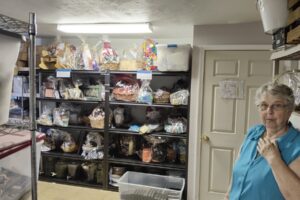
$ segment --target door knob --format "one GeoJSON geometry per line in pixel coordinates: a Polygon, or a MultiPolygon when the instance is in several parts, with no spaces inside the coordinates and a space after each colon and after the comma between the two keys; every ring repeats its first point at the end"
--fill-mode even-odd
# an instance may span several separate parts
{"type": "Polygon", "coordinates": [[[206,142],[208,142],[210,138],[206,135],[205,135],[201,137],[202,140],[206,142]]]}

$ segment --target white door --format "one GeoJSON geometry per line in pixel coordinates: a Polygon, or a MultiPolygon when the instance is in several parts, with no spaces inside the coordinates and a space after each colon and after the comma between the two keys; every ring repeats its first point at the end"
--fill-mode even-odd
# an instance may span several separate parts
{"type": "Polygon", "coordinates": [[[230,182],[232,168],[238,151],[247,130],[251,126],[260,122],[257,109],[254,103],[254,97],[256,89],[262,84],[271,81],[273,69],[269,51],[206,51],[205,57],[204,76],[204,98],[202,118],[201,146],[200,193],[200,200],[222,200],[230,182]],[[239,92],[239,98],[229,99],[222,98],[219,83],[225,80],[232,80],[238,83],[243,83],[242,89],[244,96],[240,97],[241,92],[239,92]]]}

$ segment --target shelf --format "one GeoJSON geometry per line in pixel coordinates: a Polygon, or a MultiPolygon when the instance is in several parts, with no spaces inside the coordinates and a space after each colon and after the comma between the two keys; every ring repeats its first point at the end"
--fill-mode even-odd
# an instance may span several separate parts
{"type": "Polygon", "coordinates": [[[188,108],[188,106],[186,105],[179,105],[163,104],[149,104],[133,102],[116,101],[110,101],[109,104],[112,105],[125,105],[136,106],[153,107],[157,107],[174,108],[188,108]]]}
{"type": "Polygon", "coordinates": [[[17,126],[25,128],[29,128],[30,124],[30,123],[29,119],[13,118],[9,118],[7,123],[6,124],[6,125],[11,126],[17,126]]]}
{"type": "Polygon", "coordinates": [[[19,39],[21,42],[22,38],[22,35],[28,35],[28,28],[29,24],[26,22],[9,17],[5,15],[0,14],[0,33],[5,35],[19,39]]]}
{"type": "Polygon", "coordinates": [[[60,102],[65,102],[76,103],[89,104],[93,104],[104,103],[104,101],[90,100],[79,100],[65,99],[61,99],[49,98],[46,97],[42,98],[37,98],[37,101],[45,101],[60,102]]]}
{"type": "Polygon", "coordinates": [[[61,179],[53,177],[48,177],[41,175],[39,175],[39,181],[51,182],[60,183],[71,185],[80,186],[102,189],[104,187],[101,184],[89,183],[77,180],[69,180],[61,179]]]}
{"type": "MultiPolygon", "coordinates": [[[[179,72],[181,71],[172,72],[168,71],[169,72],[156,71],[152,71],[152,75],[157,76],[187,76],[189,73],[189,71],[183,71],[179,72]]],[[[113,70],[108,72],[111,74],[135,74],[139,71],[125,71],[113,70]]]]}
{"type": "Polygon", "coordinates": [[[283,49],[276,51],[272,52],[271,56],[271,60],[278,60],[276,59],[285,60],[299,60],[300,58],[300,45],[296,45],[289,48],[283,49]]]}
{"type": "MultiPolygon", "coordinates": [[[[84,70],[72,70],[71,68],[71,73],[78,74],[94,74],[105,75],[106,73],[113,74],[117,74],[115,75],[122,74],[135,74],[139,71],[121,71],[117,70],[107,71],[102,71],[84,70]]],[[[156,71],[152,71],[152,75],[157,76],[186,76],[191,72],[187,71],[179,71],[173,72],[167,71],[169,72],[156,71]]],[[[56,69],[51,69],[47,70],[38,68],[36,71],[38,72],[47,73],[56,73],[56,69]]]]}
{"type": "MultiPolygon", "coordinates": [[[[71,70],[71,74],[83,74],[88,75],[86,74],[93,75],[103,75],[104,77],[105,73],[105,72],[90,70],[75,70],[69,69],[71,70]]],[[[39,73],[39,72],[44,73],[52,73],[50,74],[56,73],[56,69],[51,69],[47,70],[41,69],[36,69],[36,72],[39,73]]]]}
{"type": "Polygon", "coordinates": [[[25,98],[29,98],[30,96],[30,94],[28,93],[23,93],[23,95],[18,93],[13,93],[12,92],[11,97],[16,97],[14,98],[18,97],[25,98]]]}
{"type": "Polygon", "coordinates": [[[45,125],[38,124],[37,126],[39,127],[50,128],[64,130],[72,130],[87,131],[102,132],[104,132],[104,129],[90,128],[92,127],[82,126],[78,126],[70,125],[67,127],[55,126],[54,124],[53,126],[45,125]]]}
{"type": "Polygon", "coordinates": [[[173,170],[179,170],[181,171],[186,170],[186,166],[184,165],[179,164],[175,164],[157,163],[147,163],[137,160],[130,159],[118,158],[108,158],[108,162],[112,164],[120,164],[129,165],[145,167],[154,168],[162,169],[173,170]]]}
{"type": "Polygon", "coordinates": [[[147,134],[140,134],[137,132],[133,132],[126,129],[111,128],[110,130],[109,128],[109,131],[110,133],[121,134],[133,135],[142,136],[150,135],[153,136],[158,136],[162,137],[175,138],[185,139],[187,138],[187,134],[174,134],[163,132],[155,132],[147,134]]]}
{"type": "Polygon", "coordinates": [[[91,160],[83,159],[85,158],[75,153],[70,153],[56,152],[50,151],[46,152],[44,151],[40,153],[43,154],[41,155],[47,157],[64,158],[69,159],[82,161],[89,162],[101,162],[103,161],[98,159],[96,160],[91,160]]]}

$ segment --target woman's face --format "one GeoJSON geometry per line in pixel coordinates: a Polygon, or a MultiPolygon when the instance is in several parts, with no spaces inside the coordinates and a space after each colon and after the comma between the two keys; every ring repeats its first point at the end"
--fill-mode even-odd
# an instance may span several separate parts
{"type": "Polygon", "coordinates": [[[276,133],[277,132],[286,128],[289,119],[292,112],[287,106],[287,102],[283,99],[273,96],[270,94],[266,94],[262,96],[262,98],[260,106],[260,115],[261,119],[267,130],[271,131],[276,133]]]}

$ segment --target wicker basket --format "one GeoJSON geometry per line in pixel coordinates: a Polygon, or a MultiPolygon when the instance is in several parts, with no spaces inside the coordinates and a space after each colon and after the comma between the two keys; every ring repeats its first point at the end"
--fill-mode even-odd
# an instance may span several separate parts
{"type": "Polygon", "coordinates": [[[170,98],[168,97],[158,97],[160,98],[154,97],[154,102],[158,104],[165,104],[170,102],[170,98]]]}
{"type": "Polygon", "coordinates": [[[101,64],[101,70],[118,70],[119,66],[119,63],[105,63],[101,64]]]}
{"type": "Polygon", "coordinates": [[[103,129],[104,127],[104,118],[100,119],[96,119],[90,118],[90,123],[92,128],[96,128],[103,129]]]}
{"type": "Polygon", "coordinates": [[[136,102],[137,96],[137,94],[119,94],[113,93],[115,99],[118,100],[129,102],[136,102]]]}
{"type": "Polygon", "coordinates": [[[158,89],[160,90],[158,90],[155,92],[154,93],[153,99],[155,103],[162,104],[170,103],[170,93],[166,91],[162,90],[158,89]]]}
{"type": "Polygon", "coordinates": [[[124,71],[132,71],[139,70],[143,68],[143,63],[142,61],[132,60],[121,60],[120,63],[119,70],[124,71]]]}

